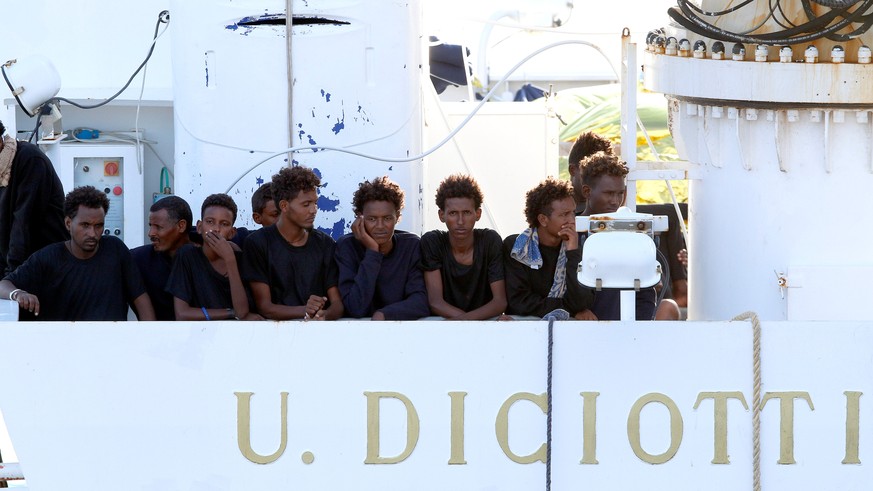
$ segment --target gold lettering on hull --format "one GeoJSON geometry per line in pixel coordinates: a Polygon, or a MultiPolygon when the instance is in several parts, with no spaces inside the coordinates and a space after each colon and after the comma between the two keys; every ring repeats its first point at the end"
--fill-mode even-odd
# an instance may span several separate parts
{"type": "Polygon", "coordinates": [[[748,411],[749,407],[741,391],[735,391],[731,392],[700,392],[692,409],[697,410],[701,402],[706,399],[713,399],[714,409],[714,457],[711,462],[714,464],[730,464],[727,446],[727,423],[728,419],[727,414],[727,399],[736,399],[740,401],[745,409],[748,411]]]}
{"type": "Polygon", "coordinates": [[[841,464],[861,464],[859,456],[859,437],[860,415],[860,397],[863,392],[851,391],[845,391],[846,401],[846,441],[845,456],[841,464]]]}
{"type": "Polygon", "coordinates": [[[546,457],[546,446],[544,442],[535,453],[525,456],[520,456],[512,452],[509,446],[509,411],[513,404],[520,400],[525,400],[535,403],[545,414],[547,411],[547,398],[546,393],[538,395],[526,392],[521,392],[512,395],[505,401],[499,410],[495,422],[495,431],[498,442],[505,455],[513,461],[522,464],[529,464],[538,461],[545,463],[546,457]]]}
{"type": "Polygon", "coordinates": [[[794,456],[794,399],[802,399],[806,400],[809,406],[810,410],[815,410],[812,401],[808,392],[800,391],[791,391],[787,392],[766,392],[760,404],[761,411],[770,399],[780,399],[780,457],[777,461],[778,464],[788,465],[796,463],[794,456]]]}
{"type": "Polygon", "coordinates": [[[251,448],[251,398],[254,393],[250,392],[233,392],[237,399],[237,422],[238,446],[243,456],[250,461],[257,464],[269,464],[279,459],[286,449],[287,443],[287,418],[288,392],[280,392],[281,400],[280,408],[281,418],[280,445],[278,450],[270,455],[264,456],[257,453],[251,448]]]}
{"type": "Polygon", "coordinates": [[[464,402],[467,392],[448,392],[451,402],[451,425],[450,444],[451,452],[448,464],[453,465],[466,465],[464,450],[464,402]]]}
{"type": "Polygon", "coordinates": [[[420,421],[414,406],[408,397],[398,392],[363,392],[367,399],[367,452],[364,464],[395,464],[403,461],[410,456],[418,441],[420,430],[420,421]],[[407,443],[403,452],[393,457],[381,457],[380,452],[380,402],[382,398],[396,399],[403,403],[407,414],[407,443]]]}
{"type": "Polygon", "coordinates": [[[596,458],[596,400],[600,393],[598,392],[580,392],[583,399],[583,455],[580,464],[586,464],[595,465],[599,463],[596,458]]]}
{"type": "Polygon", "coordinates": [[[639,398],[632,407],[629,414],[627,424],[627,431],[629,442],[636,456],[645,462],[652,464],[663,464],[673,458],[678,450],[683,436],[683,422],[680,411],[674,401],[664,394],[658,393],[649,393],[639,398]],[[654,402],[662,404],[668,409],[670,417],[670,432],[671,440],[670,445],[664,453],[656,455],[650,454],[641,447],[640,420],[640,415],[643,408],[648,404],[654,402]]]}

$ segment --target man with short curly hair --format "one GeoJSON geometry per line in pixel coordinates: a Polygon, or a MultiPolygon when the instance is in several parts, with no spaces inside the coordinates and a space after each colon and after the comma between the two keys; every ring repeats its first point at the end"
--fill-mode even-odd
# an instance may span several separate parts
{"type": "Polygon", "coordinates": [[[343,306],[337,285],[337,269],[334,258],[336,245],[330,236],[314,228],[320,179],[312,169],[300,166],[282,168],[272,179],[271,188],[273,199],[280,209],[279,218],[273,226],[261,228],[249,235],[244,244],[243,277],[250,285],[258,313],[269,319],[335,320],[343,315],[343,306]]]}
{"type": "Polygon", "coordinates": [[[580,163],[582,160],[598,152],[613,153],[613,148],[610,140],[594,132],[589,131],[580,135],[574,143],[568,155],[568,171],[570,175],[570,181],[574,190],[574,198],[577,205],[575,214],[579,215],[584,211],[585,203],[585,199],[582,193],[582,175],[580,163]]]}
{"type": "MultiPolygon", "coordinates": [[[[582,160],[581,164],[582,170],[583,194],[586,200],[585,216],[616,212],[625,199],[625,179],[629,171],[625,163],[612,153],[598,152],[582,160]]],[[[621,320],[621,315],[619,290],[604,289],[596,292],[592,311],[598,320],[621,320]]],[[[640,289],[636,294],[636,320],[653,320],[656,309],[656,292],[654,287],[640,289]]]]}
{"type": "Polygon", "coordinates": [[[116,237],[104,234],[105,215],[109,208],[109,201],[104,193],[91,186],[82,186],[68,193],[64,201],[65,224],[70,233],[70,240],[49,245],[35,253],[17,269],[0,281],[0,297],[16,301],[23,310],[37,316],[39,320],[95,321],[106,320],[122,321],[127,319],[129,303],[133,305],[140,320],[155,320],[155,314],[136,265],[124,243],[116,237]]]}
{"type": "Polygon", "coordinates": [[[556,310],[565,310],[571,317],[581,320],[593,320],[594,316],[589,310],[593,302],[593,292],[578,282],[576,274],[581,257],[575,223],[573,188],[565,181],[548,178],[527,193],[525,211],[529,228],[521,234],[511,235],[504,240],[504,257],[506,272],[507,314],[542,317],[556,310]]]}
{"type": "Polygon", "coordinates": [[[426,290],[419,264],[421,256],[418,236],[408,232],[394,230],[399,221],[404,202],[404,195],[399,186],[384,176],[360,183],[352,202],[356,218],[352,225],[352,232],[338,239],[336,258],[339,268],[339,286],[343,301],[349,316],[357,318],[369,317],[373,320],[412,320],[427,316],[429,312],[426,290]]]}
{"type": "Polygon", "coordinates": [[[445,178],[437,189],[435,201],[438,207],[440,221],[446,224],[447,231],[435,230],[426,233],[421,237],[422,263],[430,308],[433,314],[454,320],[484,320],[500,316],[506,308],[506,296],[502,250],[502,239],[494,230],[474,228],[477,221],[481,218],[483,195],[475,179],[470,176],[457,174],[445,178]]]}

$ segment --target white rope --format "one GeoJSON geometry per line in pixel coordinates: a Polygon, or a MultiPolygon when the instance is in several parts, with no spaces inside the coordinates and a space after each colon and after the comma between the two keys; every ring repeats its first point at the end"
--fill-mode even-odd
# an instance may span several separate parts
{"type": "Polygon", "coordinates": [[[761,491],[760,448],[760,422],[761,400],[761,323],[756,313],[751,311],[747,311],[731,319],[734,321],[740,321],[751,320],[753,331],[753,394],[752,399],[753,421],[753,491],[761,491]]]}

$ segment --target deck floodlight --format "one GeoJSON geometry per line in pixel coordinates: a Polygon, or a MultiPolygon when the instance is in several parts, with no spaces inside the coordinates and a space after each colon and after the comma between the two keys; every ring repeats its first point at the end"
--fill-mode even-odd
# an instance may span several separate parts
{"type": "Polygon", "coordinates": [[[577,230],[589,232],[583,244],[582,257],[578,273],[579,283],[592,288],[636,289],[654,286],[660,281],[661,269],[656,257],[657,253],[653,239],[654,235],[668,230],[667,217],[634,212],[626,207],[620,207],[617,212],[576,217],[577,230]]]}
{"type": "Polygon", "coordinates": [[[0,67],[5,81],[22,110],[30,117],[35,116],[41,106],[56,96],[60,90],[61,84],[60,76],[54,66],[46,57],[36,55],[25,58],[9,60],[0,67]]]}

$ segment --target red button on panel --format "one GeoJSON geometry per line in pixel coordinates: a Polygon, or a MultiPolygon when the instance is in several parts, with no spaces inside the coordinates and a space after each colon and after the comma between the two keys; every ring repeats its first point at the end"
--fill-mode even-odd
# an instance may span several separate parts
{"type": "Polygon", "coordinates": [[[114,195],[118,196],[121,195],[123,191],[121,186],[115,186],[112,191],[114,195]]]}

